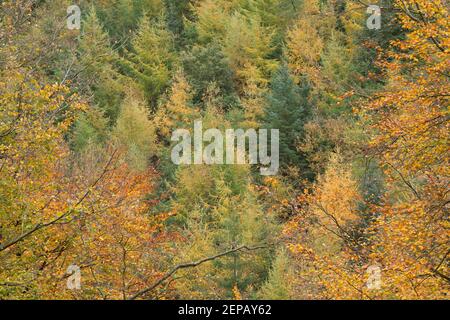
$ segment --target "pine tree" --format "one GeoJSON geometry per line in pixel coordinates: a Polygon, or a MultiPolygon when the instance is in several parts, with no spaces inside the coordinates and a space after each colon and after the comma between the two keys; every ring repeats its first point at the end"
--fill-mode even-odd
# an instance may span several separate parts
{"type": "Polygon", "coordinates": [[[228,62],[221,49],[217,44],[212,43],[205,46],[201,46],[197,45],[183,55],[182,60],[183,67],[187,78],[193,89],[193,102],[196,104],[201,103],[212,83],[220,90],[220,94],[224,97],[224,100],[233,102],[234,90],[234,85],[232,79],[232,72],[229,67],[228,62]]]}
{"type": "Polygon", "coordinates": [[[310,97],[310,88],[308,83],[305,78],[298,87],[290,74],[287,66],[283,65],[277,70],[272,79],[269,93],[266,99],[266,113],[264,117],[265,126],[270,129],[278,129],[280,132],[280,164],[285,167],[289,165],[295,165],[303,169],[307,169],[307,162],[297,150],[297,144],[303,136],[304,130],[304,126],[311,112],[310,97]]]}

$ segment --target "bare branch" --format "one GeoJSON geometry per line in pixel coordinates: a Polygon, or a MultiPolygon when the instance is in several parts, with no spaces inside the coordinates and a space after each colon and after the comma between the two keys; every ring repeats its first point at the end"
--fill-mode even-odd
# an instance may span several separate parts
{"type": "Polygon", "coordinates": [[[39,230],[53,225],[67,217],[71,214],[76,207],[77,207],[88,197],[92,190],[101,180],[108,171],[117,150],[115,150],[111,156],[102,173],[87,190],[83,195],[77,202],[72,209],[68,211],[45,223],[40,223],[36,224],[33,228],[22,234],[17,237],[9,242],[3,245],[0,244],[0,252],[1,252],[14,245],[20,242],[32,234],[33,234],[39,230]]]}
{"type": "Polygon", "coordinates": [[[230,254],[242,251],[253,251],[261,249],[264,249],[268,247],[268,245],[261,245],[253,247],[249,247],[246,245],[241,245],[241,246],[231,249],[213,256],[207,257],[197,261],[178,265],[174,267],[168,272],[164,275],[152,285],[140,291],[128,299],[130,300],[134,300],[140,297],[153,290],[163,283],[164,281],[168,279],[179,270],[183,269],[196,267],[207,262],[226,256],[230,254]]]}

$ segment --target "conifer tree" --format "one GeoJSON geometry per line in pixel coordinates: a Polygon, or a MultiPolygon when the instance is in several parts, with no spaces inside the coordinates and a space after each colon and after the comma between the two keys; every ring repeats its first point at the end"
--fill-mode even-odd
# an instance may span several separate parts
{"type": "Polygon", "coordinates": [[[156,139],[156,129],[152,122],[149,119],[149,114],[144,101],[140,97],[128,94],[121,109],[116,126],[113,131],[114,137],[118,140],[120,145],[125,147],[127,151],[127,161],[133,169],[141,170],[141,171],[146,169],[151,155],[155,155],[157,150],[156,139]]]}
{"type": "Polygon", "coordinates": [[[211,84],[214,84],[219,90],[224,99],[233,102],[234,90],[234,85],[232,79],[232,72],[229,67],[228,62],[219,45],[215,43],[211,43],[205,46],[196,45],[188,52],[184,53],[182,60],[183,67],[187,78],[193,89],[193,102],[197,104],[202,102],[211,84]]]}
{"type": "Polygon", "coordinates": [[[297,16],[303,0],[246,0],[243,5],[244,11],[251,16],[258,16],[262,24],[266,27],[272,28],[275,32],[273,39],[273,44],[276,48],[276,56],[282,55],[282,49],[285,33],[287,29],[291,24],[293,19],[297,16]]]}
{"type": "Polygon", "coordinates": [[[270,87],[270,91],[266,99],[266,112],[264,116],[265,126],[271,129],[278,129],[280,132],[280,163],[282,166],[295,165],[303,169],[308,167],[306,161],[298,151],[296,146],[298,141],[303,137],[304,131],[304,126],[311,112],[310,95],[310,87],[305,77],[299,86],[296,85],[290,74],[287,66],[283,65],[277,70],[272,79],[270,87]]]}
{"type": "Polygon", "coordinates": [[[95,5],[100,19],[111,39],[111,42],[120,50],[125,48],[129,49],[133,32],[135,32],[139,25],[140,19],[145,15],[154,18],[161,14],[163,10],[163,5],[162,0],[110,0],[108,1],[95,1],[95,5]]]}
{"type": "Polygon", "coordinates": [[[166,14],[166,21],[168,29],[178,38],[183,34],[185,26],[184,21],[185,14],[187,14],[189,10],[190,5],[192,1],[190,0],[163,0],[165,8],[166,14]]]}
{"type": "MultiPolygon", "coordinates": [[[[196,260],[202,256],[212,256],[229,249],[244,244],[252,246],[271,243],[276,228],[271,217],[263,212],[248,184],[249,169],[244,167],[226,166],[220,167],[194,166],[184,168],[179,173],[175,188],[176,196],[173,201],[173,209],[184,221],[187,235],[189,240],[186,245],[179,247],[182,254],[182,259],[186,261],[196,260]]],[[[246,254],[238,253],[223,258],[184,274],[184,280],[180,280],[179,285],[183,295],[200,298],[233,298],[233,287],[238,288],[243,296],[249,298],[253,295],[266,277],[269,268],[271,249],[267,248],[260,251],[250,252],[246,254]]]]}
{"type": "Polygon", "coordinates": [[[76,151],[74,152],[80,153],[86,149],[90,145],[102,145],[107,139],[109,135],[108,119],[104,117],[102,111],[96,107],[91,107],[75,121],[73,129],[70,140],[72,149],[76,151]]]}
{"type": "Polygon", "coordinates": [[[79,85],[87,96],[93,95],[94,103],[98,105],[112,125],[114,123],[118,115],[123,94],[122,79],[120,75],[113,67],[118,58],[117,54],[111,49],[108,36],[103,29],[103,27],[98,18],[95,8],[91,7],[86,19],[83,24],[83,33],[80,40],[78,56],[79,54],[80,74],[79,85]]]}
{"type": "Polygon", "coordinates": [[[174,77],[170,94],[167,102],[160,106],[155,116],[155,120],[158,126],[159,134],[168,141],[172,132],[177,129],[191,125],[195,119],[196,116],[199,116],[198,110],[195,109],[192,103],[192,93],[191,87],[187,81],[182,71],[179,71],[174,77]]]}
{"type": "Polygon", "coordinates": [[[246,83],[250,82],[254,82],[260,87],[264,87],[268,84],[272,74],[278,66],[278,62],[272,58],[274,48],[272,43],[274,34],[273,29],[263,26],[260,16],[247,16],[236,11],[230,18],[227,26],[227,30],[223,42],[223,51],[229,63],[229,66],[234,74],[234,79],[239,92],[241,96],[246,83]]]}
{"type": "MultiPolygon", "coordinates": [[[[243,244],[251,246],[271,243],[276,229],[272,215],[265,213],[258,201],[250,179],[250,169],[247,165],[233,166],[224,165],[220,166],[195,165],[181,167],[177,173],[176,180],[173,184],[172,210],[175,214],[173,221],[184,226],[187,243],[179,248],[181,261],[194,261],[202,256],[212,256],[218,253],[243,244]]],[[[184,280],[180,280],[178,285],[183,295],[200,298],[233,298],[233,288],[237,287],[243,296],[248,298],[253,295],[266,277],[269,268],[271,249],[267,248],[260,251],[250,252],[246,254],[238,253],[223,258],[184,274],[184,280]]],[[[203,119],[204,128],[211,127],[225,127],[229,125],[216,109],[210,108],[203,119]]]]}
{"type": "Polygon", "coordinates": [[[295,276],[294,274],[293,265],[285,249],[281,248],[278,252],[273,263],[267,280],[261,288],[258,294],[258,298],[265,300],[288,300],[293,298],[293,281],[295,276]]]}
{"type": "Polygon", "coordinates": [[[158,98],[167,88],[169,84],[176,66],[176,57],[174,51],[174,44],[173,35],[165,29],[163,16],[159,16],[156,20],[150,21],[149,16],[144,16],[140,22],[138,31],[132,42],[132,49],[127,60],[121,60],[121,65],[125,73],[136,79],[146,96],[146,100],[152,109],[156,108],[158,98]]]}

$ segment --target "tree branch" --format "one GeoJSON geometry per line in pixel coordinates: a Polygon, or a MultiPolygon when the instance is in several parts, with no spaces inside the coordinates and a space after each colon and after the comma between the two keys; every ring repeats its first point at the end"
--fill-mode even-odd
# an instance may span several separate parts
{"type": "Polygon", "coordinates": [[[230,254],[242,251],[253,251],[266,248],[269,246],[267,245],[261,245],[253,247],[249,247],[246,245],[241,245],[241,246],[231,249],[213,256],[207,257],[197,261],[178,265],[174,267],[153,284],[147,288],[144,289],[138,292],[128,299],[130,300],[134,300],[140,297],[153,290],[160,285],[166,280],[168,279],[179,270],[189,268],[196,267],[209,261],[215,260],[222,257],[226,256],[230,254]]]}
{"type": "Polygon", "coordinates": [[[3,245],[0,244],[0,252],[1,252],[23,240],[32,234],[36,232],[41,229],[51,226],[70,215],[73,211],[73,209],[77,207],[88,197],[92,190],[101,180],[108,171],[117,150],[115,150],[111,156],[102,173],[87,190],[83,195],[77,202],[72,209],[58,216],[49,222],[36,224],[33,228],[22,234],[17,237],[9,242],[3,245]]]}

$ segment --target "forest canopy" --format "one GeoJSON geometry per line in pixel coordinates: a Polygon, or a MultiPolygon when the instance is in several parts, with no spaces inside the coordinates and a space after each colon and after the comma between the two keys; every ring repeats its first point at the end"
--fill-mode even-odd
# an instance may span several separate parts
{"type": "MultiPolygon", "coordinates": [[[[449,7],[446,0],[380,0],[370,5],[358,0],[6,0],[0,2],[0,299],[237,299],[449,299],[450,282],[449,159],[450,151],[450,32],[449,7]],[[273,175],[261,175],[263,163],[253,160],[216,164],[209,162],[177,164],[172,161],[175,131],[191,134],[197,121],[217,139],[218,133],[231,129],[249,132],[278,131],[278,136],[265,137],[268,145],[278,143],[279,170],[273,175]]],[[[251,151],[252,145],[243,138],[242,147],[251,151]]]]}

